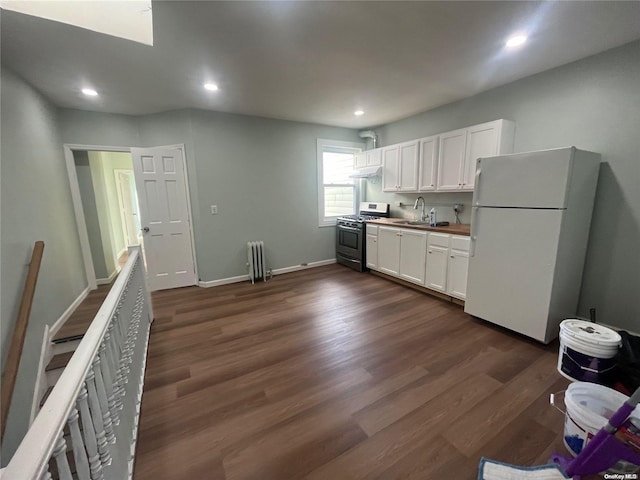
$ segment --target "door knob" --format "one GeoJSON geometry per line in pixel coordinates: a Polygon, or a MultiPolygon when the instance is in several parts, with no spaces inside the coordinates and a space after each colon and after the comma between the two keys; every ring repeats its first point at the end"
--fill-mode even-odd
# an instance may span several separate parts
{"type": "Polygon", "coordinates": [[[145,226],[142,230],[146,233],[149,232],[150,229],[148,229],[150,228],[145,226]]]}

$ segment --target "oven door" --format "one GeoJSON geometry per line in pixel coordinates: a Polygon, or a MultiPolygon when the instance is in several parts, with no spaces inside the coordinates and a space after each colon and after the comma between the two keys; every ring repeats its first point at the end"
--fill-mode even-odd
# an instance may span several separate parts
{"type": "Polygon", "coordinates": [[[364,230],[360,228],[356,227],[341,225],[336,225],[336,257],[338,262],[359,271],[364,271],[364,230]]]}

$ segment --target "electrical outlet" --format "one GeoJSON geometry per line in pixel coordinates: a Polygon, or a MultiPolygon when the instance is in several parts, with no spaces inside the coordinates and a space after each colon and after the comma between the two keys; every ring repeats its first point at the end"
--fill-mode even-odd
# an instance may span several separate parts
{"type": "Polygon", "coordinates": [[[218,206],[216,205],[211,205],[211,214],[214,215],[218,214],[218,206]]]}
{"type": "Polygon", "coordinates": [[[399,201],[395,201],[394,204],[397,207],[401,207],[401,202],[399,201]]]}

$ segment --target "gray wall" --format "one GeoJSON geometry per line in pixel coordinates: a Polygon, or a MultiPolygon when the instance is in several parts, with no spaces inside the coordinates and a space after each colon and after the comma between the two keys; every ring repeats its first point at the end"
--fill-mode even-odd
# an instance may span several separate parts
{"type": "Polygon", "coordinates": [[[74,156],[75,164],[82,204],[87,230],[90,247],[96,278],[107,278],[109,275],[107,267],[99,220],[95,193],[93,185],[91,167],[90,168],[88,153],[85,151],[75,151],[74,156]]]}
{"type": "Polygon", "coordinates": [[[246,274],[246,242],[250,240],[265,240],[268,263],[273,269],[328,259],[335,257],[334,228],[319,228],[317,216],[317,184],[316,143],[317,137],[358,142],[357,132],[347,129],[247,116],[195,110],[184,110],[139,117],[135,121],[127,116],[60,110],[64,143],[122,146],[143,146],[185,144],[199,277],[205,282],[246,274]],[[214,216],[209,213],[211,204],[218,205],[220,214],[214,216]],[[99,135],[100,130],[105,132],[104,138],[99,135]]]}
{"type": "MultiPolygon", "coordinates": [[[[601,322],[640,332],[640,303],[637,298],[640,281],[640,227],[640,42],[633,43],[486,92],[376,129],[384,145],[447,131],[500,118],[512,119],[516,124],[515,151],[527,151],[574,145],[580,148],[602,153],[602,163],[584,274],[579,313],[587,317],[589,307],[596,307],[601,322]]],[[[388,199],[377,186],[368,188],[368,200],[388,199]]],[[[428,202],[449,202],[448,194],[425,194],[428,202]]]]}
{"type": "Polygon", "coordinates": [[[351,130],[237,115],[200,111],[192,111],[192,128],[197,174],[197,197],[194,203],[199,204],[196,239],[199,273],[203,280],[225,278],[246,273],[246,241],[264,239],[269,267],[278,268],[335,258],[335,228],[318,228],[316,142],[317,138],[351,141],[358,141],[357,132],[351,130]],[[209,213],[212,204],[218,205],[219,214],[214,216],[209,213]]]}
{"type": "Polygon", "coordinates": [[[56,110],[32,88],[2,66],[1,113],[2,130],[1,135],[2,154],[1,173],[1,316],[2,366],[3,370],[30,258],[35,240],[44,240],[45,248],[16,386],[2,448],[3,462],[12,454],[28,425],[32,396],[45,324],[53,324],[86,287],[86,280],[81,258],[62,147],[62,140],[57,126],[56,110]]]}

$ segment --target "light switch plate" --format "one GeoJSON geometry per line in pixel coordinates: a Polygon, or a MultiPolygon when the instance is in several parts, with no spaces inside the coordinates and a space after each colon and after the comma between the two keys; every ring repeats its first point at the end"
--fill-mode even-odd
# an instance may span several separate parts
{"type": "Polygon", "coordinates": [[[216,205],[211,205],[211,214],[214,215],[218,214],[218,206],[216,205]]]}

